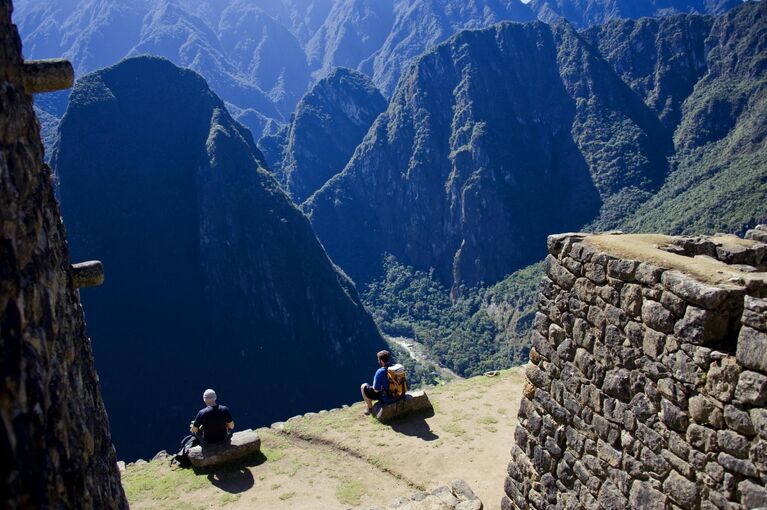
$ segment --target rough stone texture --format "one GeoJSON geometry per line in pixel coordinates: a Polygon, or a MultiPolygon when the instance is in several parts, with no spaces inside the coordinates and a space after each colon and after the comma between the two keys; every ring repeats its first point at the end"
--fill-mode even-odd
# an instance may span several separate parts
{"type": "Polygon", "coordinates": [[[421,390],[407,393],[405,398],[393,403],[386,405],[381,404],[380,402],[374,405],[372,413],[379,421],[385,422],[414,412],[432,409],[432,405],[428,397],[425,392],[421,390]]]}
{"type": "MultiPolygon", "coordinates": [[[[387,509],[408,510],[482,510],[483,506],[482,502],[474,493],[465,481],[461,480],[454,480],[450,486],[441,486],[429,492],[418,492],[409,497],[401,497],[394,501],[387,509]]],[[[381,510],[379,506],[367,510],[381,510]]]]}
{"type": "Polygon", "coordinates": [[[198,467],[208,467],[227,463],[256,453],[260,451],[261,441],[256,431],[249,429],[243,431],[235,432],[228,442],[218,444],[192,447],[189,451],[188,457],[193,466],[198,467]]]}
{"type": "Polygon", "coordinates": [[[34,114],[29,90],[25,90],[20,38],[11,20],[12,5],[9,0],[0,0],[0,209],[0,460],[0,508],[127,508],[93,360],[91,345],[86,331],[78,293],[74,286],[65,233],[54,194],[50,170],[44,164],[38,121],[34,114]]]}
{"type": "Polygon", "coordinates": [[[102,263],[99,261],[88,261],[86,262],[78,263],[72,265],[73,277],[73,283],[76,288],[84,288],[102,285],[104,281],[104,271],[102,263]]]}
{"type": "Polygon", "coordinates": [[[527,371],[529,391],[524,392],[502,505],[504,509],[582,508],[705,509],[745,509],[767,504],[767,373],[764,323],[767,319],[765,295],[765,273],[731,265],[763,261],[762,245],[728,237],[667,238],[662,250],[674,254],[670,257],[654,247],[659,237],[566,235],[551,236],[539,312],[536,317],[535,354],[527,371]],[[578,272],[578,267],[586,268],[587,286],[578,272]],[[568,355],[561,346],[569,343],[575,351],[568,355]]]}

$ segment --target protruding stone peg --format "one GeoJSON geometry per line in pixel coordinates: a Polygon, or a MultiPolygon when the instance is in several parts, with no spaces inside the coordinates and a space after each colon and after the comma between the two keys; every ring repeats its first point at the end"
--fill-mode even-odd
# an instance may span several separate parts
{"type": "Polygon", "coordinates": [[[77,288],[83,288],[99,286],[104,282],[104,270],[101,261],[94,260],[75,264],[72,265],[74,285],[77,288]]]}
{"type": "Polygon", "coordinates": [[[26,94],[49,92],[71,88],[74,82],[74,71],[70,61],[63,59],[48,59],[46,60],[35,60],[25,61],[23,65],[23,83],[26,94]]]}

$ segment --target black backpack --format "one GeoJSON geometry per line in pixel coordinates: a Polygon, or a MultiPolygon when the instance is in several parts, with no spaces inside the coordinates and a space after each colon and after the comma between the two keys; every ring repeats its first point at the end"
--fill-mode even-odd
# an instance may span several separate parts
{"type": "Polygon", "coordinates": [[[188,453],[191,448],[199,444],[199,442],[194,435],[188,435],[181,441],[180,445],[180,449],[178,453],[174,456],[171,462],[175,462],[179,467],[186,468],[191,467],[191,463],[188,457],[188,453]]]}

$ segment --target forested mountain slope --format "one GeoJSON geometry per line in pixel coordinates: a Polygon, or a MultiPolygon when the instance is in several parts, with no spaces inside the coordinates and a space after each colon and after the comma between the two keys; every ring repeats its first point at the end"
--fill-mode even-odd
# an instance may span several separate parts
{"type": "Polygon", "coordinates": [[[81,78],[74,89],[52,160],[74,260],[100,258],[106,267],[106,284],[82,296],[118,454],[127,459],[174,447],[201,405],[200,394],[207,387],[214,387],[237,419],[250,424],[264,423],[323,406],[339,405],[355,398],[376,351],[385,345],[352,284],[329,260],[306,219],[268,173],[249,132],[229,116],[222,102],[196,73],[180,69],[163,59],[139,57],[81,78]],[[318,385],[317,366],[327,366],[318,385]]]}

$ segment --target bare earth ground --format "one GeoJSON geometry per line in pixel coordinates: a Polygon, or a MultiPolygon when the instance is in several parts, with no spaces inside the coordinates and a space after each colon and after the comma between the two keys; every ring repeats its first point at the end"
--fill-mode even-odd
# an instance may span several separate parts
{"type": "Polygon", "coordinates": [[[210,509],[214,508],[309,509],[344,509],[352,507],[386,506],[398,497],[446,484],[457,478],[466,480],[488,509],[499,508],[524,378],[524,367],[503,371],[496,377],[481,376],[426,390],[435,408],[434,414],[414,415],[391,425],[384,425],[362,414],[363,406],[361,402],[350,408],[290,422],[283,433],[268,429],[257,429],[262,441],[262,455],[241,466],[223,468],[211,473],[200,473],[171,467],[167,458],[140,465],[129,465],[123,474],[123,483],[132,509],[210,509]]]}

